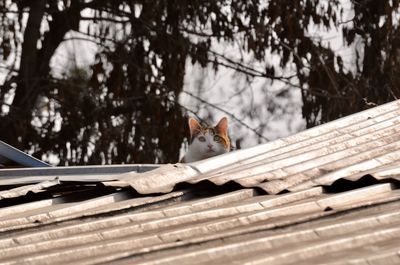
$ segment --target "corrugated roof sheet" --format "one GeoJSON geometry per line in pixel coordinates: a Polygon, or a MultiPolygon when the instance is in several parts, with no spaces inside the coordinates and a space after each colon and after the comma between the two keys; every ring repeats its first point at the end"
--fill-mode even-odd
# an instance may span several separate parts
{"type": "MultiPolygon", "coordinates": [[[[320,185],[329,185],[341,178],[356,180],[367,174],[373,174],[384,171],[388,174],[378,174],[376,178],[399,178],[397,166],[400,158],[400,100],[349,116],[282,139],[248,149],[233,152],[206,160],[186,165],[180,164],[164,166],[144,174],[130,173],[118,175],[118,185],[125,183],[140,193],[145,194],[161,192],[170,192],[176,184],[186,182],[194,184],[203,181],[209,181],[215,184],[220,185],[233,181],[245,187],[259,187],[272,194],[276,194],[284,190],[298,190],[320,185]]],[[[111,181],[106,185],[114,185],[111,181]]]]}
{"type": "Polygon", "coordinates": [[[0,170],[0,264],[265,264],[400,264],[400,199],[398,155],[398,134],[397,123],[400,119],[400,102],[397,101],[335,121],[277,141],[196,163],[158,166],[147,165],[107,167],[52,168],[0,170]]]}
{"type": "Polygon", "coordinates": [[[174,192],[166,195],[132,198],[125,190],[76,203],[68,202],[68,198],[60,199],[52,204],[37,204],[35,209],[28,203],[12,207],[29,207],[27,211],[18,211],[2,215],[0,223],[1,234],[0,239],[0,263],[5,264],[50,264],[61,263],[92,264],[106,262],[137,264],[159,264],[232,263],[248,263],[286,264],[307,260],[338,261],[334,254],[340,253],[343,262],[352,257],[356,259],[372,258],[385,252],[394,255],[399,251],[400,241],[400,191],[390,183],[383,183],[336,194],[325,193],[321,187],[279,195],[262,195],[251,189],[243,189],[197,199],[183,200],[184,195],[194,196],[193,191],[174,192]],[[121,211],[121,202],[130,207],[130,211],[121,211]],[[368,254],[360,256],[356,253],[365,253],[369,249],[368,254]]]}

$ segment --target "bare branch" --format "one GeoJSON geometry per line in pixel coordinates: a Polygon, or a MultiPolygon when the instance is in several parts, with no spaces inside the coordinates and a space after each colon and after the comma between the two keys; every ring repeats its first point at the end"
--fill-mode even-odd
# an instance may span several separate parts
{"type": "Polygon", "coordinates": [[[261,134],[237,117],[231,113],[213,104],[195,95],[187,91],[181,91],[184,93],[205,104],[219,111],[224,113],[229,116],[236,121],[246,128],[253,132],[260,138],[267,141],[271,141],[269,139],[261,134]]]}
{"type": "Polygon", "coordinates": [[[132,22],[129,20],[120,20],[107,17],[86,17],[82,16],[81,19],[81,20],[96,21],[96,20],[101,21],[105,21],[115,23],[120,23],[124,24],[132,22]]]}
{"type": "Polygon", "coordinates": [[[235,70],[239,70],[244,71],[249,74],[253,76],[264,77],[276,80],[281,80],[283,79],[288,80],[296,76],[297,75],[285,76],[274,76],[260,71],[245,65],[242,63],[238,62],[214,51],[209,50],[209,52],[214,55],[220,58],[222,58],[228,62],[236,66],[235,70]]]}

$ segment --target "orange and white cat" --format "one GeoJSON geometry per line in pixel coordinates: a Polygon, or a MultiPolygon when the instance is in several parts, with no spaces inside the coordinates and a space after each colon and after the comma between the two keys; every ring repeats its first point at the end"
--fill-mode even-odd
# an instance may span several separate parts
{"type": "Polygon", "coordinates": [[[228,121],[226,117],[223,117],[218,123],[215,127],[205,127],[201,126],[197,120],[193,118],[189,118],[190,140],[189,148],[187,152],[180,162],[184,163],[188,163],[193,162],[211,157],[225,153],[230,151],[231,146],[230,141],[228,134],[228,121]]]}

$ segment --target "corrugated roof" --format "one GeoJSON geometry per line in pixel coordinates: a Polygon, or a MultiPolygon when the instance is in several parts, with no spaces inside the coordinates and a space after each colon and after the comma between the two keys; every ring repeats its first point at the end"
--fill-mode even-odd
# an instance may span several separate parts
{"type": "Polygon", "coordinates": [[[25,211],[18,211],[1,215],[0,260],[2,264],[56,264],[61,263],[92,264],[106,262],[137,264],[190,264],[211,262],[215,264],[236,262],[242,264],[246,262],[254,263],[281,264],[311,260],[338,261],[334,254],[340,253],[342,261],[352,258],[372,258],[384,252],[395,255],[399,250],[400,236],[400,191],[390,183],[383,183],[336,194],[325,193],[321,187],[279,195],[263,195],[252,189],[242,189],[204,198],[184,200],[185,196],[193,197],[195,191],[175,192],[165,195],[134,198],[126,190],[78,202],[69,202],[68,198],[62,198],[47,204],[37,204],[34,208],[31,202],[11,207],[30,208],[25,211]],[[360,256],[356,253],[364,253],[368,249],[372,249],[365,255],[360,256]],[[333,256],[325,260],[326,255],[333,256]]]}
{"type": "MultiPolygon", "coordinates": [[[[144,194],[163,192],[170,192],[176,184],[186,182],[194,184],[203,181],[209,181],[215,184],[220,185],[233,181],[245,187],[259,187],[272,194],[276,194],[284,190],[298,190],[320,185],[329,185],[341,178],[356,180],[367,174],[373,175],[377,173],[377,178],[399,178],[397,166],[400,158],[400,101],[395,101],[390,103],[343,118],[285,138],[251,148],[230,153],[206,160],[190,164],[166,165],[155,170],[143,174],[129,173],[118,175],[118,186],[123,182],[132,187],[137,191],[144,194]],[[383,171],[388,174],[378,173],[383,171]]],[[[110,181],[107,185],[114,185],[110,181]]]]}
{"type": "Polygon", "coordinates": [[[398,155],[398,128],[400,101],[391,103],[332,122],[280,140],[196,163],[157,166],[153,165],[129,165],[125,166],[23,169],[0,170],[0,264],[267,264],[400,264],[400,199],[398,155]]]}

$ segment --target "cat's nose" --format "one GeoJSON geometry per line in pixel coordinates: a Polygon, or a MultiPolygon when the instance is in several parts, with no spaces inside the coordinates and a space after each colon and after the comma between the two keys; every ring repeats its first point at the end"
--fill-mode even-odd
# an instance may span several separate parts
{"type": "Polygon", "coordinates": [[[209,144],[207,145],[209,149],[212,149],[213,145],[211,144],[209,144]]]}

